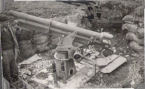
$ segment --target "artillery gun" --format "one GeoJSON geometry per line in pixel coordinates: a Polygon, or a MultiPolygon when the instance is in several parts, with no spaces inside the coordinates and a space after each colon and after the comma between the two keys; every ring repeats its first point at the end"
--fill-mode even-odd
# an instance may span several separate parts
{"type": "MultiPolygon", "coordinates": [[[[53,74],[54,84],[56,84],[62,87],[79,87],[95,75],[96,71],[96,65],[100,65],[98,64],[97,64],[96,60],[92,60],[92,59],[87,57],[85,53],[84,54],[81,48],[85,45],[89,46],[89,43],[96,43],[110,45],[110,39],[114,36],[110,34],[105,32],[100,33],[78,27],[70,26],[66,24],[55,21],[34,16],[23,13],[10,10],[10,11],[6,13],[15,16],[19,18],[20,19],[14,21],[19,24],[19,26],[29,29],[33,30],[42,31],[49,30],[49,33],[53,36],[51,40],[52,40],[51,44],[57,44],[57,46],[55,50],[54,57],[55,59],[53,65],[52,63],[53,70],[53,74]],[[63,79],[58,81],[57,81],[59,77],[60,78],[63,79]],[[79,68],[76,67],[80,66],[79,67],[79,68]],[[58,39],[59,36],[59,41],[58,39]],[[91,74],[90,72],[91,70],[91,74]]],[[[104,73],[109,73],[116,69],[117,68],[125,62],[127,60],[122,57],[115,55],[114,57],[114,54],[111,58],[111,61],[109,58],[104,61],[106,67],[101,70],[98,70],[104,73]],[[113,60],[112,58],[113,56],[113,60]]],[[[94,53],[95,55],[99,55],[100,54],[95,51],[94,53]]],[[[50,86],[48,87],[55,88],[56,88],[56,86],[50,86]]],[[[104,59],[100,60],[103,61],[103,60],[104,59]]]]}

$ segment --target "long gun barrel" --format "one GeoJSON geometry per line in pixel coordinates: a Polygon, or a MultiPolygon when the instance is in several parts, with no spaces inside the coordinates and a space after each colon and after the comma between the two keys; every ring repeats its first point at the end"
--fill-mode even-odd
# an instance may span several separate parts
{"type": "Polygon", "coordinates": [[[96,38],[96,39],[100,41],[102,41],[102,39],[109,39],[113,38],[113,35],[110,34],[105,32],[100,33],[85,29],[73,26],[72,26],[62,23],[55,21],[54,21],[47,19],[34,16],[30,15],[24,13],[11,10],[8,12],[6,13],[17,17],[21,19],[26,19],[24,20],[28,21],[26,20],[31,21],[47,26],[51,25],[52,28],[60,29],[60,30],[68,32],[72,32],[77,31],[78,35],[79,35],[89,38],[93,36],[94,34],[96,38]]]}

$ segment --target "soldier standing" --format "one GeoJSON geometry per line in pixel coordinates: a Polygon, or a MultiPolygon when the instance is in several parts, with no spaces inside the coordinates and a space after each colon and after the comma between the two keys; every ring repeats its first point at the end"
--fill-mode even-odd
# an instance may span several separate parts
{"type": "Polygon", "coordinates": [[[2,60],[3,70],[3,74],[4,78],[6,78],[10,83],[14,82],[18,80],[18,70],[16,61],[17,59],[17,53],[15,49],[17,48],[15,47],[19,45],[14,41],[16,41],[15,38],[16,40],[14,29],[11,29],[10,25],[9,27],[7,23],[4,23],[1,28],[1,33],[2,49],[2,55],[3,59],[2,60]]]}

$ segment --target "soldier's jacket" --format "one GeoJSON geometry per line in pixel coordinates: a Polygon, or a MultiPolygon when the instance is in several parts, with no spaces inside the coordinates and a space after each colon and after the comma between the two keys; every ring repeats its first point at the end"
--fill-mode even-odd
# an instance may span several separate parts
{"type": "MultiPolygon", "coordinates": [[[[1,31],[1,38],[2,50],[4,50],[13,49],[15,44],[11,33],[7,25],[5,23],[3,26],[2,24],[1,31]]],[[[14,29],[12,30],[11,30],[16,37],[16,30],[14,29]]]]}
{"type": "Polygon", "coordinates": [[[1,36],[2,46],[2,50],[12,49],[14,46],[14,42],[11,34],[9,30],[7,29],[9,28],[2,28],[1,31],[1,36]]]}

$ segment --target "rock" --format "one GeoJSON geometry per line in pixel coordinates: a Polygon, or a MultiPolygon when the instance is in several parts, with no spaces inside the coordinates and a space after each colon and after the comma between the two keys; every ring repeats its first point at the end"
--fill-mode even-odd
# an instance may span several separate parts
{"type": "Polygon", "coordinates": [[[127,46],[127,50],[129,47],[130,46],[127,46]]]}
{"type": "Polygon", "coordinates": [[[135,85],[135,81],[133,79],[130,84],[131,84],[132,87],[136,86],[135,85]]]}
{"type": "Polygon", "coordinates": [[[137,42],[133,41],[131,42],[130,42],[129,46],[131,46],[129,47],[135,51],[139,51],[144,49],[144,47],[139,45],[137,42]]]}
{"type": "Polygon", "coordinates": [[[101,73],[100,75],[101,79],[103,76],[101,73]]]}
{"type": "Polygon", "coordinates": [[[123,52],[123,48],[119,48],[119,51],[122,52],[123,52]]]}
{"type": "Polygon", "coordinates": [[[114,47],[112,47],[113,53],[116,53],[116,48],[114,47]]]}
{"type": "Polygon", "coordinates": [[[37,89],[44,89],[44,87],[42,87],[39,83],[37,87],[34,88],[37,89]]]}
{"type": "Polygon", "coordinates": [[[134,60],[133,56],[132,58],[129,59],[134,60]]]}
{"type": "Polygon", "coordinates": [[[106,57],[113,54],[113,51],[110,49],[103,49],[101,53],[104,57],[106,57]]]}
{"type": "Polygon", "coordinates": [[[25,80],[27,77],[27,75],[25,74],[22,76],[25,80]]]}
{"type": "Polygon", "coordinates": [[[48,77],[48,73],[41,72],[37,74],[36,77],[36,78],[44,80],[43,79],[49,78],[48,77]]]}
{"type": "Polygon", "coordinates": [[[126,50],[123,50],[123,53],[126,54],[126,50]]]}
{"type": "Polygon", "coordinates": [[[28,69],[27,71],[27,75],[29,75],[30,77],[31,73],[28,69]]]}
{"type": "Polygon", "coordinates": [[[125,55],[126,58],[130,56],[129,55],[125,55]]]}
{"type": "Polygon", "coordinates": [[[135,54],[131,54],[131,56],[136,57],[140,56],[139,55],[134,53],[135,54]]]}
{"type": "Polygon", "coordinates": [[[34,69],[32,72],[33,75],[37,74],[39,71],[38,69],[34,69]]]}
{"type": "Polygon", "coordinates": [[[134,24],[130,24],[126,23],[127,24],[123,24],[122,29],[123,30],[128,30],[130,32],[136,32],[138,27],[138,26],[134,24]]]}

